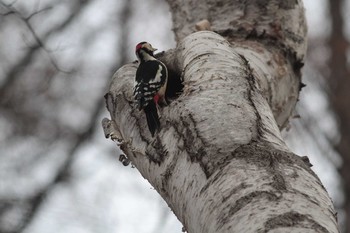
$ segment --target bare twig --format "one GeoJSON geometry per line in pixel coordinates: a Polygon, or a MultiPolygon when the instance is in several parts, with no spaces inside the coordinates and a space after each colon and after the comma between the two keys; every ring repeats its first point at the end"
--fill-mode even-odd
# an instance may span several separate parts
{"type": "MultiPolygon", "coordinates": [[[[31,223],[35,217],[38,213],[43,203],[47,198],[56,185],[67,180],[70,176],[70,170],[72,169],[72,165],[75,158],[76,152],[80,147],[84,143],[91,139],[95,132],[96,127],[100,127],[98,119],[100,115],[104,109],[105,105],[103,102],[103,96],[101,93],[101,98],[97,101],[88,121],[88,125],[87,129],[80,133],[73,134],[70,141],[72,144],[68,152],[68,157],[64,162],[61,167],[57,172],[55,178],[43,189],[39,192],[34,197],[29,200],[31,202],[31,206],[26,217],[22,224],[15,232],[18,233],[23,232],[31,223]]],[[[114,71],[116,67],[119,67],[127,61],[127,56],[124,49],[128,40],[128,28],[129,27],[125,26],[130,17],[130,13],[131,5],[130,1],[125,1],[125,5],[122,11],[121,18],[119,27],[120,27],[122,32],[123,38],[120,42],[119,48],[121,56],[119,62],[116,66],[112,68],[109,76],[111,76],[114,71]]],[[[106,78],[105,89],[107,89],[109,83],[106,78]]]]}
{"type": "MultiPolygon", "coordinates": [[[[15,64],[10,68],[5,78],[2,83],[2,85],[0,88],[0,98],[2,102],[7,100],[6,95],[7,91],[11,90],[12,85],[17,79],[17,77],[23,70],[32,60],[37,51],[42,47],[38,43],[29,48],[28,52],[15,64]]],[[[46,42],[52,34],[58,33],[63,30],[75,20],[82,13],[84,8],[92,1],[90,0],[86,0],[81,3],[77,4],[73,9],[71,13],[64,21],[59,24],[54,26],[51,30],[47,31],[44,35],[41,36],[41,42],[46,44],[46,42]]]]}
{"type": "Polygon", "coordinates": [[[64,73],[71,73],[68,71],[66,71],[59,67],[56,60],[51,52],[47,49],[44,41],[42,41],[35,31],[33,27],[30,22],[30,20],[32,17],[50,9],[52,9],[52,7],[48,7],[35,12],[26,17],[21,13],[14,7],[11,5],[7,5],[1,2],[0,3],[0,4],[7,8],[8,12],[2,15],[9,15],[13,14],[21,20],[26,26],[32,35],[37,45],[45,52],[49,59],[51,63],[55,68],[57,70],[64,73]]]}

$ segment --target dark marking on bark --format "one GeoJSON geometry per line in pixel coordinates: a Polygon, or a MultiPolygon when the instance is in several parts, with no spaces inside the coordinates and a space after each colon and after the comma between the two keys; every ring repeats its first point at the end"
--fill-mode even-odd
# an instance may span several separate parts
{"type": "Polygon", "coordinates": [[[111,110],[115,109],[114,106],[114,102],[112,94],[109,92],[104,95],[106,107],[109,112],[114,112],[111,110]]]}
{"type": "Polygon", "coordinates": [[[180,122],[169,122],[174,128],[177,133],[184,141],[184,148],[189,156],[189,159],[193,162],[199,163],[201,167],[207,178],[212,174],[209,170],[208,165],[209,161],[206,161],[207,153],[205,149],[209,144],[201,137],[199,132],[197,129],[197,124],[195,120],[191,114],[186,115],[188,116],[180,116],[180,122]]]}
{"type": "Polygon", "coordinates": [[[301,69],[304,65],[304,61],[299,59],[298,58],[296,52],[292,52],[291,50],[287,50],[286,47],[283,51],[286,58],[290,61],[293,68],[293,70],[296,75],[300,80],[301,82],[301,69]]]}
{"type": "Polygon", "coordinates": [[[307,156],[303,156],[299,158],[301,158],[301,159],[307,166],[312,167],[313,166],[310,161],[308,157],[307,156]]]}
{"type": "Polygon", "coordinates": [[[199,193],[200,193],[200,195],[204,194],[209,187],[214,183],[221,177],[222,177],[222,174],[220,174],[224,171],[222,170],[223,169],[219,170],[218,171],[213,178],[212,175],[208,180],[207,182],[202,188],[199,193]]]}
{"type": "Polygon", "coordinates": [[[294,170],[293,169],[293,174],[292,172],[291,177],[295,179],[299,177],[298,173],[294,170]]]}
{"type": "MultiPolygon", "coordinates": [[[[104,95],[106,107],[109,112],[110,112],[111,118],[112,119],[114,119],[115,114],[116,116],[117,106],[117,100],[118,96],[115,97],[114,98],[112,93],[109,92],[104,95]]],[[[126,101],[128,101],[126,97],[124,96],[123,96],[126,101]]]]}
{"type": "Polygon", "coordinates": [[[158,134],[156,138],[156,139],[151,142],[147,148],[147,149],[145,154],[150,161],[155,163],[158,165],[159,165],[163,162],[165,157],[167,156],[168,152],[165,147],[162,143],[162,141],[159,137],[158,134]]]}
{"type": "Polygon", "coordinates": [[[310,168],[308,164],[304,162],[302,158],[291,153],[272,148],[267,144],[263,142],[252,142],[249,144],[243,145],[236,149],[232,154],[232,158],[241,159],[245,160],[245,161],[266,169],[266,171],[270,173],[273,178],[273,182],[271,184],[276,190],[282,192],[288,189],[285,182],[284,177],[285,176],[279,168],[280,164],[294,167],[296,166],[302,168],[315,177],[319,184],[323,187],[319,179],[316,175],[310,168]]]}
{"type": "Polygon", "coordinates": [[[301,89],[307,86],[305,85],[307,84],[305,84],[301,82],[299,84],[299,91],[303,90],[301,89]]]}
{"type": "Polygon", "coordinates": [[[304,62],[303,61],[296,58],[296,53],[294,58],[292,58],[296,61],[293,63],[293,70],[298,74],[300,74],[300,71],[303,66],[304,66],[304,62]]]}
{"type": "Polygon", "coordinates": [[[304,38],[291,31],[287,29],[284,30],[285,36],[286,36],[291,40],[299,44],[302,44],[304,40],[304,38]]]}
{"type": "MultiPolygon", "coordinates": [[[[262,13],[262,15],[266,15],[266,12],[268,8],[268,6],[270,2],[270,0],[260,0],[255,2],[260,11],[262,11],[261,15],[262,13]]],[[[248,5],[247,2],[246,4],[248,5]]]]}
{"type": "MultiPolygon", "coordinates": [[[[157,136],[156,138],[149,140],[147,136],[146,138],[143,134],[144,130],[139,130],[141,140],[147,143],[148,146],[145,153],[146,156],[150,161],[160,165],[160,163],[164,161],[164,158],[167,154],[168,153],[166,149],[158,135],[157,136]]],[[[140,122],[140,118],[136,116],[135,110],[136,111],[140,111],[135,108],[135,107],[134,103],[132,101],[128,101],[124,93],[124,99],[127,104],[129,104],[129,108],[131,109],[130,114],[130,116],[134,118],[136,126],[138,129],[142,129],[140,122]]]]}
{"type": "Polygon", "coordinates": [[[238,148],[227,157],[221,161],[223,163],[216,167],[216,171],[215,175],[209,178],[207,184],[200,190],[200,194],[206,193],[206,190],[222,176],[222,172],[225,172],[224,167],[228,164],[231,159],[242,159],[248,163],[253,164],[264,169],[271,174],[272,180],[270,184],[276,191],[280,193],[288,190],[284,176],[285,176],[279,168],[280,164],[284,163],[282,164],[293,166],[298,166],[303,168],[312,174],[316,177],[309,167],[299,157],[287,152],[273,149],[268,145],[263,142],[251,142],[250,144],[244,145],[238,148]]]}
{"type": "Polygon", "coordinates": [[[287,190],[286,183],[286,182],[282,174],[276,169],[271,169],[273,174],[273,182],[271,182],[271,186],[277,190],[279,191],[283,190],[287,190]]]}
{"type": "Polygon", "coordinates": [[[203,145],[207,145],[208,144],[200,134],[196,126],[197,123],[196,122],[192,114],[189,114],[189,117],[193,123],[193,124],[195,127],[194,129],[196,133],[196,135],[200,140],[203,145]]]}
{"type": "Polygon", "coordinates": [[[318,206],[321,204],[314,198],[314,197],[302,192],[302,191],[294,189],[289,190],[299,195],[302,195],[305,199],[318,206]]]}
{"type": "Polygon", "coordinates": [[[220,231],[218,230],[227,223],[235,214],[237,212],[253,201],[260,199],[266,198],[268,201],[275,202],[280,199],[280,196],[277,196],[274,192],[266,191],[255,191],[238,199],[235,203],[235,204],[229,207],[228,210],[224,211],[219,214],[217,218],[218,220],[218,226],[217,230],[220,231]]]}
{"type": "Polygon", "coordinates": [[[298,2],[297,0],[283,0],[279,1],[279,8],[286,10],[289,10],[294,9],[298,2]]]}
{"type": "Polygon", "coordinates": [[[236,108],[241,108],[241,106],[231,103],[227,103],[227,105],[232,106],[236,108]]]}
{"type": "Polygon", "coordinates": [[[313,219],[307,215],[301,214],[297,212],[293,211],[291,211],[286,213],[275,216],[269,219],[265,224],[265,228],[263,231],[259,231],[259,233],[266,233],[270,231],[271,230],[283,227],[283,228],[292,227],[311,229],[316,232],[323,233],[329,233],[329,231],[324,227],[313,219]]]}
{"type": "MultiPolygon", "coordinates": [[[[318,205],[316,200],[306,194],[287,186],[285,179],[286,175],[279,168],[280,164],[289,166],[300,169],[304,169],[313,175],[318,179],[309,167],[301,158],[291,153],[275,149],[266,143],[262,142],[251,142],[250,144],[244,145],[236,149],[226,161],[226,164],[221,168],[217,167],[216,170],[215,175],[209,177],[207,184],[200,190],[199,195],[204,195],[209,187],[215,183],[220,182],[220,179],[226,170],[223,168],[232,158],[245,160],[245,162],[253,164],[264,169],[271,174],[272,180],[270,184],[273,190],[269,191],[261,191],[253,192],[237,200],[233,206],[229,207],[229,209],[219,215],[218,218],[219,223],[218,230],[221,227],[234,216],[236,212],[240,210],[253,201],[260,198],[266,198],[273,203],[282,198],[282,194],[288,192],[294,193],[297,195],[302,195],[309,201],[316,205],[318,205]]],[[[223,203],[227,202],[235,194],[250,186],[242,182],[233,187],[226,196],[223,197],[222,202],[223,203]]]]}
{"type": "MultiPolygon", "coordinates": [[[[274,50],[278,49],[291,64],[296,75],[301,80],[301,69],[304,65],[304,61],[302,59],[298,58],[296,52],[291,48],[287,47],[284,43],[280,42],[280,39],[278,38],[279,34],[273,35],[269,34],[264,30],[258,32],[255,28],[247,29],[243,27],[238,27],[240,28],[234,29],[230,28],[230,29],[214,31],[224,37],[229,39],[229,41],[233,42],[236,40],[247,40],[258,41],[266,46],[269,50],[273,49],[274,50]]],[[[304,39],[290,32],[286,32],[291,40],[297,43],[301,44],[304,39]]]]}
{"type": "Polygon", "coordinates": [[[165,194],[167,194],[166,188],[169,180],[173,174],[173,172],[177,164],[178,158],[179,158],[179,154],[177,154],[173,156],[173,159],[166,168],[165,172],[162,175],[162,184],[161,191],[165,194]]]}
{"type": "Polygon", "coordinates": [[[130,116],[134,118],[135,119],[135,123],[138,129],[140,129],[140,137],[142,140],[143,141],[147,143],[148,145],[151,144],[151,141],[147,139],[148,138],[144,136],[142,132],[143,132],[139,119],[140,118],[136,116],[135,111],[138,111],[133,104],[129,103],[130,109],[131,109],[130,114],[130,116]]]}
{"type": "Polygon", "coordinates": [[[251,143],[240,147],[234,151],[232,157],[237,158],[241,158],[245,159],[249,163],[251,163],[263,168],[269,173],[271,174],[272,180],[271,185],[276,191],[283,192],[287,190],[286,183],[285,178],[284,180],[284,175],[279,168],[279,165],[282,161],[282,157],[286,156],[280,151],[270,148],[272,147],[263,143],[251,143]]]}
{"type": "Polygon", "coordinates": [[[273,178],[273,182],[271,184],[272,187],[279,191],[283,191],[287,190],[286,183],[285,178],[284,180],[284,175],[279,168],[279,157],[284,155],[277,152],[271,152],[273,153],[269,153],[268,156],[270,160],[270,167],[268,167],[267,171],[271,174],[273,178]]]}
{"type": "Polygon", "coordinates": [[[125,156],[127,155],[121,154],[120,153],[119,160],[124,166],[128,166],[130,163],[130,159],[129,161],[128,157],[125,156]]]}
{"type": "Polygon", "coordinates": [[[254,77],[252,68],[251,67],[248,60],[243,56],[239,54],[238,54],[241,58],[243,62],[243,64],[245,68],[247,80],[249,85],[248,92],[248,99],[250,103],[251,106],[253,107],[256,118],[257,138],[253,140],[259,140],[263,135],[262,126],[263,128],[262,120],[259,112],[258,111],[252,96],[253,94],[253,92],[257,92],[258,91],[257,89],[255,77],[254,77]]]}
{"type": "Polygon", "coordinates": [[[233,195],[237,193],[239,191],[243,189],[247,189],[245,188],[250,187],[253,185],[248,185],[243,182],[242,183],[230,190],[229,194],[228,195],[223,197],[222,201],[223,203],[230,199],[232,196],[233,195]]]}

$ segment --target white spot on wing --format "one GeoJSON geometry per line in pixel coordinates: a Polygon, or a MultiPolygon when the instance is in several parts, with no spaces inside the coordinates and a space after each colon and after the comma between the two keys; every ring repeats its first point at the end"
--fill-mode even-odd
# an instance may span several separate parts
{"type": "Polygon", "coordinates": [[[161,73],[163,68],[160,64],[158,67],[159,67],[155,76],[154,82],[161,82],[161,76],[162,74],[161,73]]]}

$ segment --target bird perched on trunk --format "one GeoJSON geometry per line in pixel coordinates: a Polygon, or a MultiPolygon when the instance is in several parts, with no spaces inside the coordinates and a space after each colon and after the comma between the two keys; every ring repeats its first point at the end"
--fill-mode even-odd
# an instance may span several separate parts
{"type": "Polygon", "coordinates": [[[153,52],[158,49],[153,48],[148,42],[142,42],[136,45],[136,55],[139,61],[139,65],[136,74],[135,80],[134,95],[138,109],[140,110],[143,109],[145,113],[147,121],[148,127],[153,137],[156,131],[160,130],[160,124],[158,110],[159,103],[166,103],[165,95],[167,83],[168,75],[167,69],[165,65],[154,57],[153,52]]]}

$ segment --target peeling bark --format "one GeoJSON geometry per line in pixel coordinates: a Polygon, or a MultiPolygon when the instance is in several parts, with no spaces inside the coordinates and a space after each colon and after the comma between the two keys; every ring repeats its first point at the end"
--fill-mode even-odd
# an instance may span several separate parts
{"type": "MultiPolygon", "coordinates": [[[[280,128],[285,126],[298,98],[300,83],[300,70],[305,50],[305,23],[302,8],[299,1],[288,1],[284,3],[276,1],[250,1],[244,5],[237,3],[236,8],[245,12],[244,20],[251,23],[253,15],[264,19],[252,25],[253,29],[242,36],[230,20],[226,19],[226,23],[219,20],[224,15],[214,15],[218,17],[206,17],[213,30],[221,33],[225,38],[213,32],[205,31],[193,33],[194,19],[177,15],[195,10],[191,16],[199,21],[205,19],[202,15],[218,8],[228,8],[227,4],[234,4],[235,1],[211,1],[191,6],[195,1],[170,1],[174,19],[175,31],[179,42],[175,50],[168,51],[158,56],[173,73],[172,80],[180,75],[184,85],[183,92],[167,106],[161,109],[161,130],[154,139],[150,135],[143,112],[136,109],[133,102],[132,90],[137,64],[128,64],[119,69],[114,76],[106,98],[113,124],[104,121],[104,125],[112,125],[106,129],[106,135],[118,135],[117,139],[121,144],[121,148],[139,171],[155,188],[168,204],[188,232],[328,232],[338,232],[333,205],[326,191],[305,160],[290,152],[280,135],[280,128]],[[290,25],[282,26],[277,35],[263,27],[265,21],[271,30],[271,21],[278,24],[287,21],[280,18],[290,17],[304,23],[296,27],[290,25]],[[302,39],[298,42],[286,37],[300,33],[302,39]],[[252,31],[261,33],[252,37],[252,31]],[[294,30],[292,34],[285,31],[294,30]],[[261,12],[257,8],[266,10],[261,12]]],[[[226,17],[236,17],[238,12],[226,11],[226,17]]]]}

